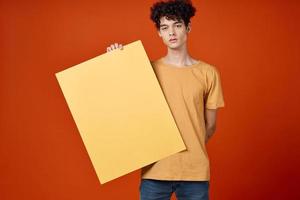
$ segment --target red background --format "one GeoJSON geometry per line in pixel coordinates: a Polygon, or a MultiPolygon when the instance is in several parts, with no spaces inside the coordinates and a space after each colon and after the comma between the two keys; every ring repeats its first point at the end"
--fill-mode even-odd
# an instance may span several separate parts
{"type": "MultiPolygon", "coordinates": [[[[165,55],[166,49],[156,32],[149,18],[149,8],[154,1],[147,0],[109,1],[61,1],[56,0],[32,1],[1,1],[1,58],[0,84],[1,91],[0,158],[0,200],[29,199],[73,199],[139,199],[139,170],[104,184],[100,185],[84,146],[54,75],[57,72],[106,52],[107,46],[114,42],[125,44],[141,39],[151,61],[165,55]]],[[[217,66],[221,74],[226,107],[221,109],[218,116],[217,131],[208,144],[208,149],[211,161],[211,186],[210,195],[212,200],[222,200],[299,199],[300,163],[299,139],[300,129],[298,125],[300,110],[299,79],[300,58],[300,32],[299,28],[300,8],[299,1],[269,0],[252,1],[240,0],[202,0],[193,2],[197,10],[196,16],[192,18],[192,29],[189,40],[189,48],[192,56],[217,66]]]]}

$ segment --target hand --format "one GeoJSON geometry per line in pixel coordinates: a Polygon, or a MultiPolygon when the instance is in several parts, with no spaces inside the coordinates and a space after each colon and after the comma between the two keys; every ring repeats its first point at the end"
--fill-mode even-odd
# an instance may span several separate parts
{"type": "Polygon", "coordinates": [[[114,43],[115,44],[111,44],[108,48],[107,46],[107,52],[113,51],[114,50],[118,48],[122,50],[123,49],[123,45],[122,44],[114,43]]]}

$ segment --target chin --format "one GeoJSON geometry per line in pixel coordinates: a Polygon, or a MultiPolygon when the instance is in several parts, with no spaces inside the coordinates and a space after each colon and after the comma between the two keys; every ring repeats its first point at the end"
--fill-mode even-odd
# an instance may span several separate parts
{"type": "Polygon", "coordinates": [[[179,49],[179,46],[168,46],[169,49],[179,49]]]}
{"type": "Polygon", "coordinates": [[[174,44],[168,44],[167,46],[171,49],[178,49],[183,45],[181,44],[176,43],[174,44]]]}

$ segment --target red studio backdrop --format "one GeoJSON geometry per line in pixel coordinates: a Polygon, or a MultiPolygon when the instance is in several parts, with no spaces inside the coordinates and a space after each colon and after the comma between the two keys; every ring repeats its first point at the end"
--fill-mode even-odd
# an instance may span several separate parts
{"type": "MultiPolygon", "coordinates": [[[[106,47],[115,42],[126,44],[140,39],[143,43],[150,60],[154,60],[166,54],[166,49],[149,18],[150,7],[155,1],[146,0],[110,1],[93,0],[87,1],[73,1],[53,0],[33,1],[1,0],[0,5],[1,27],[0,112],[0,200],[39,200],[126,199],[130,200],[139,199],[140,169],[103,185],[100,184],[55,77],[55,73],[106,52],[106,47]]],[[[257,1],[235,0],[193,0],[194,5],[197,9],[196,15],[192,18],[192,29],[190,34],[188,47],[192,56],[214,65],[220,70],[223,87],[225,107],[220,109],[218,116],[217,130],[207,146],[211,164],[211,175],[210,196],[212,200],[265,200],[300,199],[299,185],[300,151],[299,147],[300,139],[299,117],[300,111],[300,22],[300,2],[296,0],[263,0],[257,1]]]]}

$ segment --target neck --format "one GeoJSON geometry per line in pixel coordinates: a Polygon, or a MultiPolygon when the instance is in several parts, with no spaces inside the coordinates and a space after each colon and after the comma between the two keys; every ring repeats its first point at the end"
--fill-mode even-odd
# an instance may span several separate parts
{"type": "Polygon", "coordinates": [[[186,44],[184,44],[184,45],[176,49],[168,48],[168,50],[167,55],[163,58],[165,62],[179,66],[183,66],[192,64],[193,63],[193,59],[190,56],[187,50],[186,44]]]}

